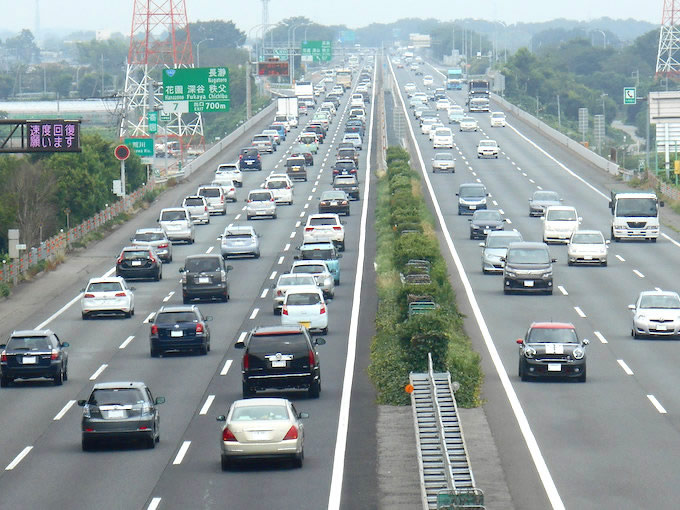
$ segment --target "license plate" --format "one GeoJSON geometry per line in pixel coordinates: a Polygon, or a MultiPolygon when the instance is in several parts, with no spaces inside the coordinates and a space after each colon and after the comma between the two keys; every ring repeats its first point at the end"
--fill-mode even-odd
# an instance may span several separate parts
{"type": "Polygon", "coordinates": [[[257,212],[256,210],[256,215],[266,215],[267,213],[267,211],[263,211],[259,210],[257,212]]]}
{"type": "Polygon", "coordinates": [[[267,439],[269,435],[268,431],[251,431],[250,434],[252,439],[256,440],[259,439],[267,439]]]}
{"type": "Polygon", "coordinates": [[[36,364],[37,362],[37,357],[33,356],[24,356],[23,359],[23,363],[24,365],[29,364],[36,364]]]}
{"type": "Polygon", "coordinates": [[[183,335],[183,331],[179,330],[174,330],[172,331],[171,332],[171,337],[182,337],[183,335]]]}
{"type": "Polygon", "coordinates": [[[300,321],[299,324],[304,327],[306,328],[310,328],[311,324],[311,322],[309,321],[300,321]]]}
{"type": "Polygon", "coordinates": [[[333,206],[334,206],[338,205],[337,201],[333,201],[329,204],[333,206]]]}
{"type": "Polygon", "coordinates": [[[557,363],[549,363],[548,366],[548,371],[551,372],[560,372],[561,370],[561,364],[557,363]]]}
{"type": "Polygon", "coordinates": [[[124,410],[109,410],[111,411],[107,411],[107,418],[112,419],[126,418],[126,411],[124,410]]]}
{"type": "Polygon", "coordinates": [[[656,331],[667,331],[667,329],[668,329],[666,325],[657,325],[656,329],[658,330],[656,331]]]}
{"type": "Polygon", "coordinates": [[[489,229],[484,229],[483,233],[486,235],[490,234],[489,233],[489,229]]]}
{"type": "Polygon", "coordinates": [[[476,208],[476,206],[472,205],[473,206],[469,206],[470,211],[471,210],[475,210],[476,208]]]}
{"type": "Polygon", "coordinates": [[[133,266],[140,266],[142,265],[142,261],[132,261],[131,264],[133,266]]]}
{"type": "Polygon", "coordinates": [[[198,279],[198,283],[201,284],[209,284],[211,280],[209,277],[199,277],[198,279]]]}
{"type": "Polygon", "coordinates": [[[591,256],[584,256],[584,260],[591,260],[594,258],[591,256]]]}
{"type": "Polygon", "coordinates": [[[526,280],[525,282],[524,280],[524,286],[527,287],[533,287],[534,285],[534,281],[530,280],[526,280]]]}
{"type": "Polygon", "coordinates": [[[271,363],[272,367],[275,368],[284,368],[287,366],[287,362],[284,360],[272,360],[271,363]]]}

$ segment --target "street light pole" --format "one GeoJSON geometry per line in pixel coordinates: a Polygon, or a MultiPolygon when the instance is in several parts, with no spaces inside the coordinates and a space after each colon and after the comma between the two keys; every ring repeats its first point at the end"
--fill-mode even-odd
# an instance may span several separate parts
{"type": "Polygon", "coordinates": [[[207,38],[202,40],[197,43],[197,62],[196,67],[200,67],[200,45],[204,42],[208,41],[212,41],[215,39],[211,38],[207,38]]]}

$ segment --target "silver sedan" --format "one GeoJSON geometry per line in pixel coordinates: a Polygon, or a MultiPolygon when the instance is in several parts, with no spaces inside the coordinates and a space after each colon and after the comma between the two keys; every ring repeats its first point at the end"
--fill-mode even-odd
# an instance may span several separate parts
{"type": "Polygon", "coordinates": [[[633,315],[631,335],[635,338],[640,338],[644,336],[676,336],[680,334],[680,296],[675,291],[641,291],[636,303],[628,306],[633,315]]]}
{"type": "Polygon", "coordinates": [[[224,260],[230,256],[236,256],[251,255],[255,258],[260,258],[260,236],[253,227],[247,226],[228,226],[224,231],[222,235],[217,239],[221,241],[221,253],[224,260]]]}
{"type": "Polygon", "coordinates": [[[596,230],[580,230],[573,233],[569,241],[567,250],[568,256],[568,265],[581,264],[598,264],[603,266],[607,266],[608,246],[609,241],[605,239],[602,233],[596,230]]]}

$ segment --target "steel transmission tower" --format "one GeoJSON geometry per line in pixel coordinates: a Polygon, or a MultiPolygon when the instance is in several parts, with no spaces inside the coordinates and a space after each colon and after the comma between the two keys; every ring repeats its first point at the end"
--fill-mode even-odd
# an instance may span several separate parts
{"type": "MultiPolygon", "coordinates": [[[[186,10],[185,0],[134,0],[134,5],[126,77],[124,100],[124,112],[120,126],[120,137],[149,137],[147,117],[149,111],[162,110],[162,70],[168,68],[193,67],[192,46],[186,10]]],[[[183,155],[187,147],[204,145],[202,119],[200,114],[172,114],[166,125],[167,135],[180,141],[180,145],[183,155]]]]}
{"type": "Polygon", "coordinates": [[[664,0],[663,14],[659,41],[656,71],[657,76],[663,75],[664,76],[680,75],[680,33],[680,0],[664,0]]]}

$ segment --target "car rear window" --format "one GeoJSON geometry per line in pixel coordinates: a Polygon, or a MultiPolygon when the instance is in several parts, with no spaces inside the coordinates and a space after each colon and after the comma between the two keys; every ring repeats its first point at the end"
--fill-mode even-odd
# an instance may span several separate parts
{"type": "Polygon", "coordinates": [[[350,170],[355,169],[355,163],[352,161],[339,161],[335,163],[335,168],[339,170],[350,170]]]}
{"type": "Polygon", "coordinates": [[[310,218],[308,224],[308,225],[313,226],[332,225],[336,225],[338,224],[335,218],[325,218],[321,217],[323,218],[310,218]]]}
{"type": "Polygon", "coordinates": [[[322,202],[323,201],[330,200],[343,200],[345,199],[345,195],[344,191],[337,191],[335,192],[324,192],[321,197],[322,202]]]}
{"type": "Polygon", "coordinates": [[[265,186],[269,189],[285,189],[288,185],[286,181],[280,180],[271,180],[267,182],[267,186],[265,186]]]}
{"type": "Polygon", "coordinates": [[[158,313],[154,322],[159,325],[165,325],[178,323],[183,322],[198,322],[198,318],[194,312],[188,311],[176,311],[172,312],[168,311],[169,312],[164,312],[158,313]]]}
{"type": "Polygon", "coordinates": [[[511,242],[516,242],[521,241],[521,236],[512,236],[505,235],[501,236],[489,236],[487,239],[487,248],[507,248],[511,242]]]}
{"type": "Polygon", "coordinates": [[[118,282],[91,282],[87,288],[87,292],[114,292],[122,290],[122,285],[118,282]]]}
{"type": "Polygon", "coordinates": [[[203,199],[199,198],[186,198],[184,201],[184,205],[187,206],[200,206],[204,205],[203,199]]]}
{"type": "Polygon", "coordinates": [[[292,159],[288,159],[286,162],[286,167],[300,166],[304,166],[305,162],[304,158],[296,158],[292,159]]]}
{"type": "Polygon", "coordinates": [[[200,196],[209,197],[219,197],[222,191],[218,188],[201,188],[198,193],[200,196]]]}
{"type": "Polygon", "coordinates": [[[185,211],[161,211],[161,221],[169,221],[186,220],[186,215],[185,211]]]}
{"type": "Polygon", "coordinates": [[[307,352],[308,348],[308,344],[303,333],[295,333],[291,334],[269,335],[252,335],[248,345],[248,351],[253,354],[267,354],[279,352],[283,354],[294,352],[307,352]]]}
{"type": "Polygon", "coordinates": [[[40,351],[51,350],[52,348],[51,342],[49,338],[45,336],[29,336],[25,337],[19,336],[13,336],[8,341],[6,349],[11,350],[40,351]]]}
{"type": "Polygon", "coordinates": [[[315,305],[320,303],[320,297],[318,293],[295,293],[291,294],[287,294],[286,301],[286,305],[301,305],[299,306],[315,305]]]}
{"type": "Polygon", "coordinates": [[[308,260],[330,260],[333,256],[333,250],[329,249],[308,249],[306,250],[302,250],[301,252],[303,259],[308,260]]]}
{"type": "Polygon", "coordinates": [[[253,141],[270,141],[270,139],[268,135],[257,135],[253,137],[253,141]]]}
{"type": "Polygon", "coordinates": [[[356,180],[352,177],[342,177],[340,176],[335,178],[334,184],[335,186],[342,185],[349,185],[347,186],[355,185],[357,184],[356,180]]]}
{"type": "Polygon", "coordinates": [[[228,232],[225,234],[228,239],[250,239],[251,237],[251,233],[245,232],[228,232]]]}
{"type": "Polygon", "coordinates": [[[248,199],[251,201],[270,201],[271,199],[271,195],[272,194],[268,193],[256,192],[258,193],[250,193],[248,199]]]}
{"type": "Polygon", "coordinates": [[[302,275],[282,275],[278,282],[278,286],[283,286],[306,285],[316,285],[316,282],[312,276],[302,275]]]}
{"type": "Polygon", "coordinates": [[[138,241],[147,242],[163,240],[166,238],[165,234],[162,232],[152,232],[148,233],[137,233],[134,237],[134,241],[138,241]]]}
{"type": "Polygon", "coordinates": [[[148,258],[149,254],[148,250],[124,250],[122,255],[124,259],[148,258]]]}
{"type": "Polygon", "coordinates": [[[258,154],[257,149],[252,149],[248,148],[250,149],[242,149],[241,151],[241,155],[246,156],[252,157],[256,157],[258,154]]]}
{"type": "Polygon", "coordinates": [[[325,267],[322,265],[317,265],[308,264],[304,265],[299,265],[294,267],[292,271],[294,273],[305,273],[316,274],[321,273],[325,271],[325,267]]]}
{"type": "Polygon", "coordinates": [[[88,404],[97,406],[108,405],[132,405],[144,403],[145,401],[144,395],[142,391],[136,388],[113,388],[111,389],[95,389],[92,393],[88,402],[88,404]]]}
{"type": "Polygon", "coordinates": [[[185,262],[185,270],[191,272],[204,272],[219,271],[221,268],[220,263],[218,258],[214,257],[195,257],[193,258],[187,258],[185,262]]]}
{"type": "Polygon", "coordinates": [[[255,406],[240,406],[234,409],[230,420],[234,422],[251,421],[269,421],[288,420],[289,418],[287,408],[281,405],[259,405],[255,406]]]}

